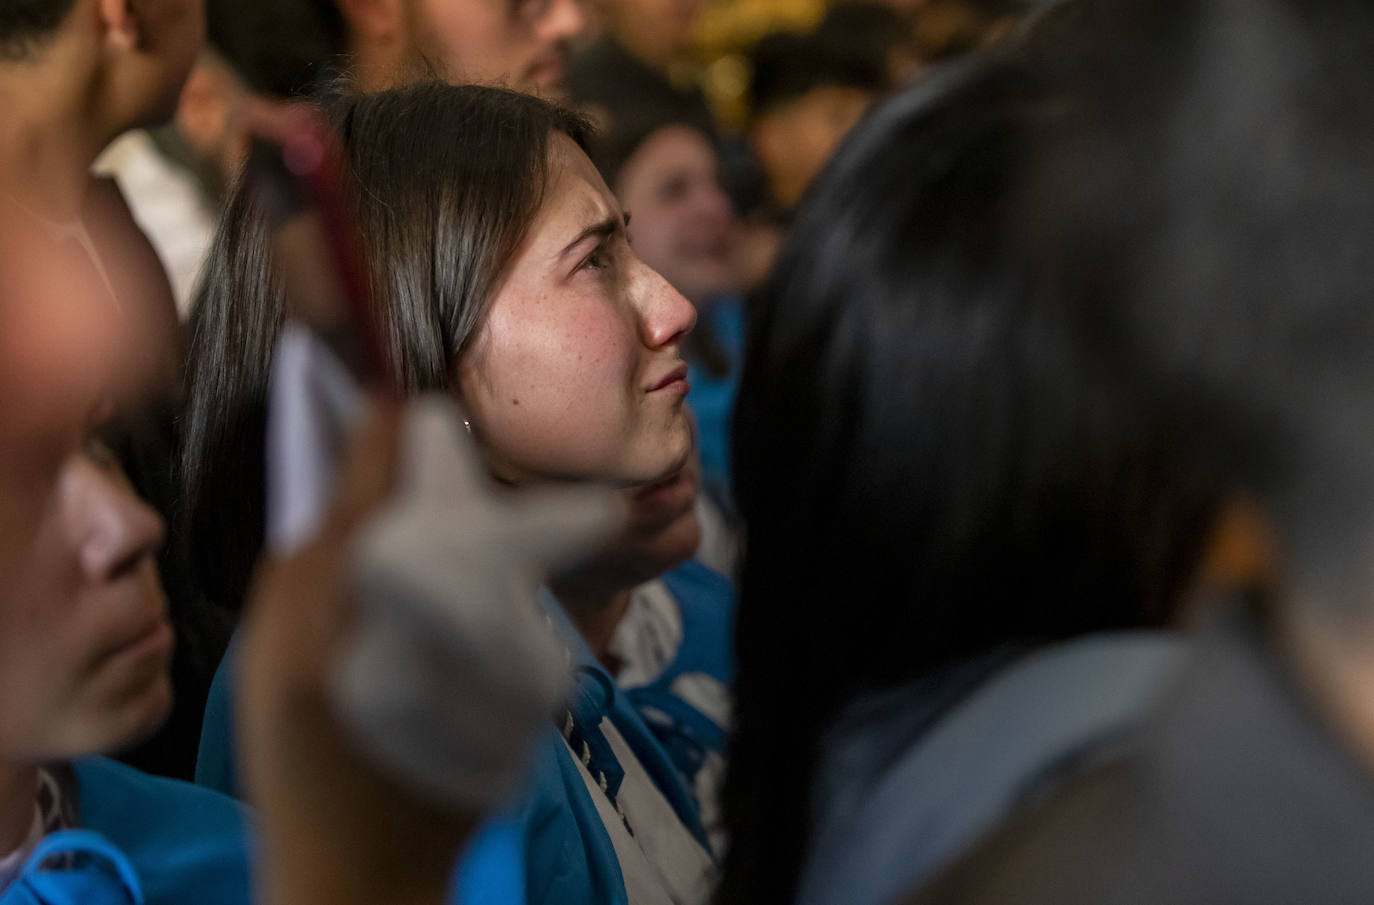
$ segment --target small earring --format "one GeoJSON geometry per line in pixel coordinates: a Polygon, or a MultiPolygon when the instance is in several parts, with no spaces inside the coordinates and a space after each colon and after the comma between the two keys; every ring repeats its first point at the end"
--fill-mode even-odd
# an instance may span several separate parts
{"type": "Polygon", "coordinates": [[[466,431],[470,436],[472,433],[472,428],[470,420],[464,417],[463,421],[463,425],[466,431]]]}

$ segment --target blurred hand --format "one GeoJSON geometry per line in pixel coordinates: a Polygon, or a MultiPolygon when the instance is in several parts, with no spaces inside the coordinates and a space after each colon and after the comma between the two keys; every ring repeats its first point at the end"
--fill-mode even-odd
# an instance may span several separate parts
{"type": "Polygon", "coordinates": [[[264,903],[442,902],[458,851],[488,804],[520,767],[525,743],[554,702],[565,665],[533,603],[546,568],[609,534],[621,518],[610,493],[583,490],[500,496],[478,473],[450,405],[430,400],[402,409],[379,400],[366,413],[341,471],[336,500],[317,537],[284,559],[264,564],[241,633],[241,686],[237,696],[243,776],[261,819],[260,890],[264,903]]]}
{"type": "Polygon", "coordinates": [[[364,418],[342,472],[336,503],[317,537],[287,559],[266,562],[257,580],[241,631],[242,657],[237,702],[241,764],[247,788],[260,816],[259,892],[264,903],[440,902],[457,851],[479,817],[432,805],[393,784],[358,753],[342,732],[326,695],[328,666],[348,626],[351,604],[346,565],[354,533],[383,502],[395,484],[401,411],[379,403],[364,418]]]}
{"type": "Polygon", "coordinates": [[[395,494],[359,535],[350,571],[358,609],[348,643],[334,668],[335,703],[357,743],[396,776],[429,796],[463,807],[483,808],[498,804],[525,770],[525,752],[562,697],[569,676],[567,652],[537,602],[537,592],[550,573],[601,548],[625,521],[626,505],[607,488],[568,486],[516,492],[497,488],[488,477],[450,399],[438,394],[409,405],[403,427],[402,462],[395,494]]]}

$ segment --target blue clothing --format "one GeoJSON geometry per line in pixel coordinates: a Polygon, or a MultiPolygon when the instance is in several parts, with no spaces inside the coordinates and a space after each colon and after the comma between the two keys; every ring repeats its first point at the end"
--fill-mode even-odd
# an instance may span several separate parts
{"type": "Polygon", "coordinates": [[[94,758],[74,763],[76,810],[81,830],[62,830],[47,836],[30,858],[22,874],[0,898],[2,905],[184,905],[247,905],[251,900],[247,822],[243,808],[225,796],[179,781],[150,776],[113,761],[94,758]]]}
{"type": "Polygon", "coordinates": [[[1183,642],[1167,633],[1139,632],[1092,635],[1023,656],[1009,664],[1002,652],[853,705],[829,732],[814,794],[817,818],[797,901],[801,905],[843,901],[852,905],[882,905],[917,887],[1033,795],[1065,777],[1138,725],[1183,659],[1183,642]],[[952,692],[961,699],[947,707],[952,692]]]}
{"type": "Polygon", "coordinates": [[[682,695],[680,682],[690,676],[704,676],[727,688],[732,687],[734,676],[733,636],[736,602],[732,582],[693,559],[665,574],[661,579],[678,604],[683,624],[682,642],[668,666],[649,684],[628,690],[625,695],[669,755],[689,789],[694,788],[697,776],[711,753],[724,756],[730,727],[705,714],[682,695]]]}
{"type": "MultiPolygon", "coordinates": [[[[540,594],[551,622],[571,654],[574,680],[562,726],[550,725],[537,740],[528,784],[517,797],[508,816],[490,821],[461,861],[452,900],[463,903],[520,903],[520,892],[531,905],[626,905],[627,898],[619,860],[570,748],[587,754],[583,762],[593,775],[605,777],[607,793],[613,802],[626,773],[600,728],[603,718],[616,728],[683,825],[704,849],[710,850],[691,782],[709,752],[723,753],[727,729],[673,696],[672,685],[684,676],[701,673],[727,685],[733,678],[732,638],[735,603],[732,584],[706,567],[692,560],[661,578],[678,604],[683,623],[683,640],[667,669],[649,685],[628,692],[621,689],[594,656],[552,595],[540,594]]],[[[197,781],[230,793],[234,790],[231,695],[234,648],[232,644],[211,685],[197,768],[197,781]]]]}
{"type": "Polygon", "coordinates": [[[240,798],[235,763],[233,696],[237,635],[236,632],[212,678],[205,706],[195,769],[195,783],[233,798],[240,798]]]}
{"type": "Polygon", "coordinates": [[[679,776],[676,764],[583,640],[553,596],[546,591],[540,594],[547,614],[572,655],[575,687],[569,698],[563,740],[552,727],[541,738],[530,786],[523,796],[524,856],[528,867],[526,891],[529,905],[627,905],[627,895],[616,852],[570,750],[587,752],[583,763],[593,775],[605,775],[607,794],[613,802],[626,773],[598,726],[606,718],[626,740],[640,764],[692,835],[709,851],[696,803],[679,776]]]}
{"type": "Polygon", "coordinates": [[[686,399],[698,425],[698,441],[704,486],[719,502],[731,501],[731,425],[743,359],[745,338],[745,314],[743,297],[729,294],[701,307],[696,330],[708,334],[724,355],[729,368],[724,376],[713,376],[706,373],[699,362],[688,361],[688,378],[691,389],[686,399]]]}
{"type": "MultiPolygon", "coordinates": [[[[465,905],[521,905],[520,892],[525,874],[516,822],[509,816],[489,820],[471,841],[457,864],[449,901],[465,905]]],[[[238,796],[238,786],[234,755],[233,683],[236,642],[236,635],[215,673],[207,701],[196,767],[196,783],[226,796],[238,796]]]]}

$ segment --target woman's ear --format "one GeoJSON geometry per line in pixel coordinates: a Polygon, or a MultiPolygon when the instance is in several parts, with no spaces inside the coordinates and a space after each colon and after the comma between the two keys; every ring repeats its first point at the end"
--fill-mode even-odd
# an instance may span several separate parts
{"type": "Polygon", "coordinates": [[[1199,571],[1198,584],[1201,590],[1252,589],[1271,587],[1278,579],[1280,570],[1280,550],[1273,524],[1268,512],[1259,502],[1247,495],[1237,495],[1224,506],[1217,519],[1199,571]]]}
{"type": "Polygon", "coordinates": [[[143,43],[142,29],[135,0],[97,0],[97,8],[105,44],[120,52],[132,52],[140,49],[143,43]]]}

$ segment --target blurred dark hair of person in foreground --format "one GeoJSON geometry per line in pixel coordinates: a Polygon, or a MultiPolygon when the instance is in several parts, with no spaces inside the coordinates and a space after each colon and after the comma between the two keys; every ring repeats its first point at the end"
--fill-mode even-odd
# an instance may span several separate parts
{"type": "Polygon", "coordinates": [[[1044,139],[1026,204],[1042,242],[1027,242],[1030,250],[1058,249],[1063,292],[1092,295],[1102,304],[1104,331],[1126,341],[1119,364],[1162,393],[1189,394],[1202,418],[1176,441],[1208,453],[1231,482],[1253,496],[1271,527],[1279,565],[1267,592],[1233,606],[1202,633],[1173,688],[1138,733],[1110,757],[1004,825],[910,902],[1193,903],[1365,902],[1374,898],[1367,853],[1374,842],[1374,696],[1374,626],[1369,551],[1374,543],[1374,459],[1367,440],[1374,424],[1374,315],[1367,298],[1374,283],[1374,98],[1374,8],[1348,0],[1205,2],[1102,3],[1089,22],[1097,36],[1089,63],[1069,75],[1067,98],[1077,111],[1075,127],[1044,139]]]}

